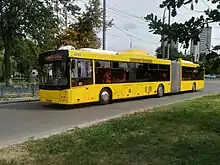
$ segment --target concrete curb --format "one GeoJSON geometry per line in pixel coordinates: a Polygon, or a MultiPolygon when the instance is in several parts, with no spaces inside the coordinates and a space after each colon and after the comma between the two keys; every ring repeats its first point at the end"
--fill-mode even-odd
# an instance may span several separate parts
{"type": "Polygon", "coordinates": [[[40,100],[41,99],[26,99],[22,100],[4,100],[0,101],[0,105],[11,104],[19,103],[32,102],[36,102],[40,100]]]}

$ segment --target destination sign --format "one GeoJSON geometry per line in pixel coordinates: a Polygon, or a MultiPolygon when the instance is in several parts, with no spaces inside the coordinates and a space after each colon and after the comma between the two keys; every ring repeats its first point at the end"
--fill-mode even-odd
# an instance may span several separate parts
{"type": "Polygon", "coordinates": [[[62,55],[58,54],[54,54],[56,55],[52,55],[45,57],[45,62],[57,61],[62,60],[62,55]]]}

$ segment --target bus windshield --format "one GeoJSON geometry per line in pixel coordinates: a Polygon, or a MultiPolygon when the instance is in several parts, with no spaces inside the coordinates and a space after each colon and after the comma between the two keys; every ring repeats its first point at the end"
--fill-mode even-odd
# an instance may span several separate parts
{"type": "Polygon", "coordinates": [[[69,84],[68,77],[68,68],[67,61],[63,61],[62,59],[56,58],[51,58],[50,56],[44,58],[44,61],[41,61],[39,65],[39,84],[41,89],[50,89],[48,88],[54,89],[58,89],[62,88],[63,89],[68,88],[69,84]]]}

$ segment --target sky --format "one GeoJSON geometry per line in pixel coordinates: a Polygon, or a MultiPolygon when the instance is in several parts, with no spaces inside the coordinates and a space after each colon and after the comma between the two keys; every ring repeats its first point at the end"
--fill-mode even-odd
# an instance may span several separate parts
{"type": "MultiPolygon", "coordinates": [[[[163,1],[161,0],[107,0],[107,20],[113,19],[114,26],[109,28],[106,33],[106,46],[107,50],[122,51],[130,49],[130,43],[132,43],[132,49],[140,49],[144,50],[153,55],[155,54],[155,50],[160,44],[159,39],[160,41],[160,36],[152,34],[152,32],[149,32],[148,24],[143,18],[148,14],[153,13],[157,15],[158,17],[162,17],[164,10],[159,8],[159,4],[163,1]]],[[[190,5],[183,7],[178,10],[178,14],[175,18],[171,17],[171,23],[176,22],[183,22],[187,20],[193,16],[196,17],[201,15],[203,10],[208,8],[208,7],[212,8],[214,6],[210,3],[206,2],[208,0],[199,0],[199,4],[195,4],[195,10],[193,11],[190,10],[190,5]]],[[[217,24],[211,24],[212,28],[212,47],[220,43],[220,26],[217,24]]],[[[102,38],[102,33],[100,33],[98,37],[102,38]]],[[[166,12],[167,17],[169,12],[166,12]]]]}

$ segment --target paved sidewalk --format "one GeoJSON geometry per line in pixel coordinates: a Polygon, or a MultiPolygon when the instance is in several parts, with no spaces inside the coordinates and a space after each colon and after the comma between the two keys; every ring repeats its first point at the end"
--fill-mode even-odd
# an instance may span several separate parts
{"type": "Polygon", "coordinates": [[[0,97],[0,105],[6,104],[17,103],[30,102],[39,101],[39,97],[21,97],[17,98],[3,98],[1,99],[0,97]]]}

